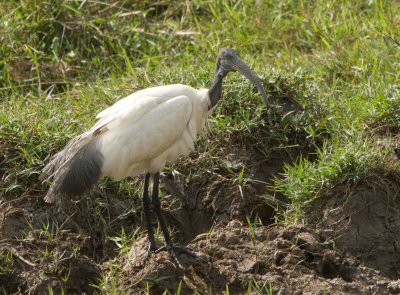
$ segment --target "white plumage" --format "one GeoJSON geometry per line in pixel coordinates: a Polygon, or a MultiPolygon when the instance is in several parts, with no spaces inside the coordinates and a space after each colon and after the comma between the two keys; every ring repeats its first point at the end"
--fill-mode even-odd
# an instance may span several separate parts
{"type": "MultiPolygon", "coordinates": [[[[116,180],[148,173],[161,172],[167,162],[174,163],[180,156],[189,154],[194,148],[194,143],[198,134],[204,126],[210,106],[209,94],[207,89],[197,90],[189,86],[178,84],[169,85],[149,88],[136,92],[118,101],[113,105],[99,113],[96,117],[98,120],[92,128],[71,140],[63,151],[58,153],[46,167],[43,172],[44,177],[53,177],[55,182],[46,195],[45,200],[49,202],[57,201],[58,195],[62,195],[66,185],[86,185],[86,183],[80,183],[81,178],[87,176],[82,174],[85,170],[86,159],[79,158],[76,167],[82,166],[81,176],[79,171],[71,171],[70,166],[72,161],[76,160],[75,155],[84,147],[95,140],[94,150],[101,154],[100,173],[95,180],[105,176],[110,176],[116,180]],[[76,173],[75,184],[70,181],[62,182],[70,172],[76,173]]],[[[79,192],[87,188],[76,188],[79,192]]],[[[89,163],[89,168],[93,165],[89,163]]]]}
{"type": "Polygon", "coordinates": [[[194,143],[207,118],[209,97],[206,89],[202,90],[197,90],[185,85],[176,84],[145,89],[137,92],[119,101],[115,104],[97,115],[99,121],[92,129],[91,136],[100,136],[99,148],[104,158],[102,176],[111,176],[117,180],[130,176],[134,176],[148,172],[152,173],[161,172],[167,162],[173,163],[180,155],[185,155],[194,150],[194,143]]]}

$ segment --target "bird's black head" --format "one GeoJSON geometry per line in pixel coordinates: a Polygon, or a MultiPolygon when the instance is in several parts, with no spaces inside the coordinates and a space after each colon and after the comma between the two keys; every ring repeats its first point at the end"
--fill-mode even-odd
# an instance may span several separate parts
{"type": "Polygon", "coordinates": [[[260,93],[263,97],[264,100],[268,105],[269,101],[261,82],[256,75],[241,59],[238,52],[232,49],[228,48],[224,48],[220,50],[217,58],[213,84],[209,91],[210,97],[210,109],[215,106],[218,101],[222,95],[222,80],[228,73],[233,71],[237,71],[249,79],[257,88],[260,93]]]}
{"type": "Polygon", "coordinates": [[[225,77],[229,72],[234,71],[235,71],[234,66],[238,59],[240,61],[240,57],[238,52],[232,49],[228,48],[224,48],[220,50],[220,51],[216,61],[216,66],[215,75],[219,78],[221,79],[225,77]]]}

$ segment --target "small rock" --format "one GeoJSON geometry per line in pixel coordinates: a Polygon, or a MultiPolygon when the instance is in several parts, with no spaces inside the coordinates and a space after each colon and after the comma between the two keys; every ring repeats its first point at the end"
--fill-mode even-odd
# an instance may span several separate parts
{"type": "Polygon", "coordinates": [[[292,244],[287,240],[284,240],[280,239],[276,241],[276,248],[281,249],[288,249],[290,248],[292,244]]]}
{"type": "Polygon", "coordinates": [[[236,220],[234,220],[230,221],[227,225],[227,227],[233,228],[237,228],[236,229],[238,228],[240,229],[244,226],[243,225],[240,221],[236,220]]]}
{"type": "Polygon", "coordinates": [[[273,260],[274,264],[278,266],[280,265],[282,260],[287,254],[288,253],[278,250],[274,252],[274,256],[273,260]]]}
{"type": "Polygon", "coordinates": [[[239,261],[237,269],[242,272],[247,272],[251,271],[256,263],[256,256],[254,255],[248,258],[244,258],[240,263],[239,261]]]}
{"type": "Polygon", "coordinates": [[[225,236],[225,240],[226,244],[232,244],[230,245],[238,244],[240,242],[240,238],[238,236],[231,232],[226,232],[225,236]]]}
{"type": "Polygon", "coordinates": [[[299,248],[311,253],[318,253],[321,251],[320,240],[319,242],[319,237],[310,233],[304,232],[303,232],[296,235],[293,242],[299,247],[299,248]]]}

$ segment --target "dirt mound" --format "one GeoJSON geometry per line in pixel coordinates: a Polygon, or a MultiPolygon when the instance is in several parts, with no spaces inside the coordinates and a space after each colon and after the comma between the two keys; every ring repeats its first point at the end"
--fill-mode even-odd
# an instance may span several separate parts
{"type": "MultiPolygon", "coordinates": [[[[283,294],[400,294],[400,257],[399,252],[400,220],[398,208],[400,200],[396,198],[399,188],[397,179],[382,179],[377,177],[351,186],[342,185],[332,190],[329,194],[315,201],[309,209],[307,226],[274,224],[269,225],[259,224],[253,234],[244,217],[252,212],[248,204],[254,205],[253,201],[258,198],[259,203],[265,202],[264,198],[254,193],[255,189],[251,186],[239,192],[236,186],[229,186],[224,182],[212,182],[215,187],[227,185],[223,190],[227,194],[227,198],[218,195],[218,189],[206,189],[215,199],[207,200],[208,194],[204,194],[198,188],[195,200],[202,206],[200,211],[195,205],[192,212],[203,213],[203,219],[194,214],[191,218],[184,218],[173,209],[167,215],[173,218],[177,227],[187,233],[186,237],[194,237],[199,234],[188,246],[203,258],[196,260],[182,255],[182,261],[186,268],[185,272],[180,270],[171,262],[168,253],[149,254],[145,235],[134,245],[128,257],[118,257],[124,261],[119,288],[134,293],[144,289],[147,283],[155,294],[167,289],[174,291],[181,287],[183,294],[195,291],[221,293],[228,287],[231,294],[244,294],[251,288],[254,292],[283,294]],[[212,220],[217,220],[217,224],[211,233],[204,234],[205,230],[201,226],[211,227],[212,220]],[[228,223],[224,218],[215,218],[217,214],[227,214],[228,223]],[[207,210],[214,213],[207,218],[207,210]],[[196,220],[199,232],[195,231],[196,220]],[[241,198],[241,193],[247,197],[241,198]]],[[[186,190],[181,196],[188,195],[186,190]]]]}
{"type": "MultiPolygon", "coordinates": [[[[232,294],[400,294],[400,221],[398,192],[400,181],[394,177],[368,179],[352,186],[338,186],[312,203],[307,215],[307,225],[287,225],[274,223],[275,209],[281,205],[279,200],[272,200],[265,185],[280,170],[287,157],[273,151],[268,157],[249,149],[245,150],[233,146],[226,149],[225,156],[217,156],[225,163],[209,174],[188,180],[186,171],[165,174],[162,179],[163,203],[168,223],[176,233],[175,240],[198,253],[200,259],[180,256],[185,271],[177,269],[166,252],[154,254],[148,252],[148,243],[145,233],[137,239],[129,254],[115,251],[119,249],[109,237],[115,237],[123,227],[127,237],[143,224],[139,198],[117,198],[112,195],[103,194],[71,204],[71,213],[60,212],[53,206],[45,205],[41,196],[28,195],[0,200],[0,291],[9,294],[21,293],[40,294],[47,293],[50,287],[53,292],[59,293],[63,290],[66,294],[100,292],[92,285],[99,284],[100,276],[110,274],[118,290],[134,294],[143,292],[148,287],[153,294],[162,294],[166,288],[172,292],[180,288],[182,294],[190,294],[194,291],[218,294],[228,290],[232,294]],[[247,222],[247,217],[254,222],[252,229],[247,222]]],[[[299,154],[298,150],[293,152],[294,157],[299,154]]]]}
{"type": "MultiPolygon", "coordinates": [[[[0,293],[9,294],[47,294],[50,289],[57,294],[63,291],[67,294],[93,293],[96,289],[91,285],[96,283],[101,275],[101,271],[97,259],[111,252],[106,250],[108,240],[101,233],[110,229],[100,226],[96,229],[90,212],[75,206],[75,212],[71,215],[58,211],[56,207],[45,204],[41,198],[27,194],[19,198],[11,200],[1,200],[0,205],[0,293]]],[[[108,204],[108,212],[117,211],[112,204],[108,204]]]]}
{"type": "MultiPolygon", "coordinates": [[[[257,150],[244,150],[237,146],[227,147],[222,156],[223,165],[218,172],[206,173],[200,177],[188,182],[186,174],[190,176],[190,172],[164,173],[161,184],[162,190],[166,194],[165,203],[168,209],[165,213],[169,225],[173,225],[179,229],[179,238],[181,242],[188,242],[198,235],[207,232],[215,222],[221,222],[225,224],[232,220],[246,222],[246,217],[257,218],[264,225],[273,224],[276,211],[276,204],[286,201],[283,196],[272,197],[266,186],[287,161],[286,154],[282,155],[281,151],[269,153],[268,159],[257,150]],[[244,172],[240,180],[238,175],[244,172]],[[269,202],[273,206],[268,206],[269,202]]],[[[292,149],[293,159],[300,154],[300,150],[292,149]]]]}
{"type": "Polygon", "coordinates": [[[368,266],[380,272],[389,278],[400,279],[400,201],[398,194],[400,187],[397,181],[375,177],[367,180],[355,186],[349,187],[339,187],[333,190],[330,194],[314,202],[310,215],[310,223],[316,224],[317,228],[326,229],[326,238],[334,240],[338,248],[355,256],[368,266]]]}
{"type": "Polygon", "coordinates": [[[82,240],[73,233],[65,233],[63,238],[60,237],[57,241],[46,241],[41,237],[38,231],[36,237],[33,231],[29,237],[20,240],[12,239],[2,239],[0,242],[0,282],[1,290],[7,294],[18,294],[22,293],[37,294],[47,294],[50,288],[57,293],[61,293],[62,290],[69,294],[88,292],[93,292],[93,288],[89,283],[95,283],[100,273],[100,269],[93,260],[79,253],[78,245],[82,244],[82,240]],[[65,242],[60,243],[61,239],[65,242]]]}
{"type": "MultiPolygon", "coordinates": [[[[61,212],[56,207],[44,203],[42,196],[35,195],[31,191],[16,198],[6,194],[0,201],[0,287],[6,294],[19,293],[41,294],[51,288],[54,292],[79,293],[84,292],[93,293],[96,289],[90,285],[97,284],[101,275],[100,264],[106,261],[111,261],[117,254],[118,247],[110,238],[118,235],[123,227],[127,236],[131,235],[138,226],[143,226],[140,198],[117,198],[112,195],[98,195],[94,192],[93,197],[76,202],[70,202],[70,206],[61,212]]],[[[178,173],[173,177],[166,173],[162,180],[162,189],[165,194],[163,204],[167,209],[165,213],[169,225],[179,232],[178,239],[185,244],[200,234],[206,233],[216,221],[225,224],[232,220],[245,220],[246,216],[258,217],[265,224],[271,223],[274,210],[265,205],[265,198],[261,196],[265,191],[265,180],[282,167],[284,159],[278,156],[267,161],[259,161],[260,153],[251,153],[257,157],[249,157],[248,151],[230,147],[230,152],[224,159],[226,166],[211,178],[203,177],[198,181],[187,182],[185,177],[178,173]],[[246,170],[243,183],[238,182],[237,175],[244,166],[246,170]]],[[[123,259],[119,255],[115,259],[123,259]]]]}
{"type": "Polygon", "coordinates": [[[201,255],[199,259],[188,258],[182,254],[181,259],[187,270],[181,272],[171,261],[167,252],[147,255],[147,242],[144,237],[135,244],[125,262],[119,284],[119,289],[134,293],[144,290],[147,282],[153,294],[161,294],[166,288],[172,291],[177,290],[180,283],[182,294],[190,294],[194,291],[204,292],[221,293],[228,287],[231,294],[242,294],[250,290],[256,292],[267,293],[271,289],[273,294],[397,294],[400,290],[400,281],[391,281],[372,268],[362,264],[359,260],[346,254],[323,239],[324,233],[315,231],[310,228],[301,226],[287,226],[281,225],[261,226],[252,231],[248,226],[237,221],[233,221],[225,226],[220,224],[207,236],[203,235],[203,239],[191,243],[189,247],[201,255]]]}

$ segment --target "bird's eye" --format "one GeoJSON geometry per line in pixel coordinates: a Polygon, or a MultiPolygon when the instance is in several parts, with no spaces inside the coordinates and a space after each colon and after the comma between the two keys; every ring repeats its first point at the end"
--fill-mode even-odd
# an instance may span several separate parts
{"type": "Polygon", "coordinates": [[[226,53],[225,55],[225,59],[229,60],[229,61],[233,59],[233,55],[230,53],[226,53]]]}

